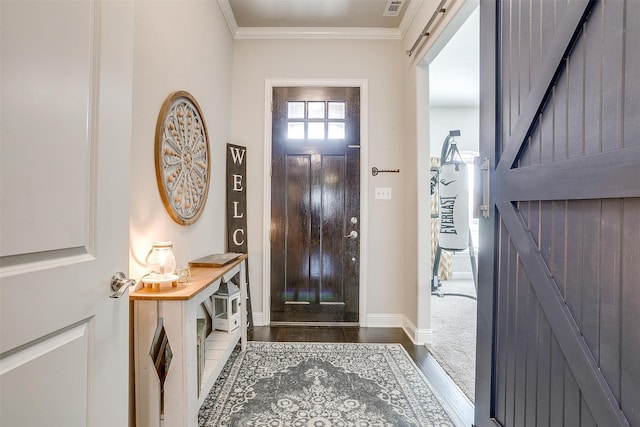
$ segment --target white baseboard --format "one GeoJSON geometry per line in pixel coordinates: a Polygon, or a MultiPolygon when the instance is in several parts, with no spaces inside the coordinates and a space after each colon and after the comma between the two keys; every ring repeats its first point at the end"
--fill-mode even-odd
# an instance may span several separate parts
{"type": "Polygon", "coordinates": [[[403,324],[402,328],[415,345],[430,345],[432,342],[432,329],[419,329],[405,316],[403,316],[403,324]]]}
{"type": "MultiPolygon", "coordinates": [[[[452,263],[451,267],[452,271],[450,280],[473,280],[472,267],[470,261],[469,253],[466,249],[465,251],[454,252],[452,258],[452,263]]],[[[476,260],[477,263],[477,257],[476,260]]]]}
{"type": "Polygon", "coordinates": [[[264,321],[264,317],[262,312],[253,312],[252,315],[253,320],[253,324],[256,326],[268,326],[264,321]]]}
{"type": "Polygon", "coordinates": [[[419,345],[429,346],[433,344],[433,339],[432,341],[433,334],[431,329],[419,329],[421,330],[416,330],[415,335],[414,344],[419,345]]]}
{"type": "Polygon", "coordinates": [[[387,313],[376,313],[372,314],[367,314],[366,327],[403,327],[403,316],[399,314],[387,313]]]}

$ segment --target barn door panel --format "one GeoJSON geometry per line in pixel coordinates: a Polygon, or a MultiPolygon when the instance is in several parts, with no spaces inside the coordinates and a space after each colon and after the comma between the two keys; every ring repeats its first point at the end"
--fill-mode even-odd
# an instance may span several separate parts
{"type": "Polygon", "coordinates": [[[640,262],[640,72],[640,32],[630,24],[640,17],[640,3],[633,0],[603,1],[489,1],[481,3],[482,45],[495,47],[492,54],[483,55],[483,87],[488,92],[481,104],[481,154],[492,159],[491,185],[492,217],[481,224],[481,241],[489,242],[480,255],[476,424],[514,426],[545,425],[640,425],[640,369],[635,361],[640,348],[640,262]]]}

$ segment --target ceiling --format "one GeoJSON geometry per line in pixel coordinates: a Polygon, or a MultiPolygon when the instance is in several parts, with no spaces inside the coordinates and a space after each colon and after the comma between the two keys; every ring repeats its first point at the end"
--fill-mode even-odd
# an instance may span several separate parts
{"type": "MultiPolygon", "coordinates": [[[[287,39],[324,38],[372,39],[402,39],[424,0],[217,0],[235,39],[287,39]],[[393,9],[397,9],[396,16],[383,16],[393,1],[393,5],[393,9]]],[[[479,63],[478,47],[479,31],[477,7],[430,64],[430,102],[433,107],[478,106],[479,79],[478,75],[479,63]]]]}
{"type": "Polygon", "coordinates": [[[399,7],[399,14],[395,16],[382,16],[390,0],[246,0],[229,0],[230,5],[237,23],[238,27],[358,27],[381,28],[398,28],[407,8],[408,0],[396,0],[395,7],[399,7]]]}
{"type": "Polygon", "coordinates": [[[254,38],[327,38],[374,39],[402,39],[411,21],[424,0],[217,0],[235,39],[254,38]],[[390,7],[394,8],[394,13],[385,13],[390,7]]]}

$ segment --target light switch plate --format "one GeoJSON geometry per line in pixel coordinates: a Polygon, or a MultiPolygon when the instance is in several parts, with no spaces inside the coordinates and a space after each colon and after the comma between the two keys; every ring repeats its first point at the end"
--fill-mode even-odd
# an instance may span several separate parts
{"type": "Polygon", "coordinates": [[[375,190],[375,199],[384,200],[391,200],[392,198],[392,189],[389,187],[376,187],[375,190]]]}

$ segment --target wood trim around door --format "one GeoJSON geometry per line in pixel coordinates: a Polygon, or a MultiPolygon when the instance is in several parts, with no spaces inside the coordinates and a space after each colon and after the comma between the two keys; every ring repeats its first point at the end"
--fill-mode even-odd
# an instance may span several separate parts
{"type": "Polygon", "coordinates": [[[359,324],[362,328],[367,326],[367,296],[368,244],[368,173],[369,168],[368,157],[368,79],[265,79],[264,155],[263,176],[263,293],[262,319],[260,322],[253,319],[256,325],[270,325],[270,267],[271,263],[270,254],[271,202],[271,162],[272,140],[272,117],[271,106],[274,87],[303,87],[312,86],[335,87],[360,87],[360,223],[360,251],[359,324]]]}

